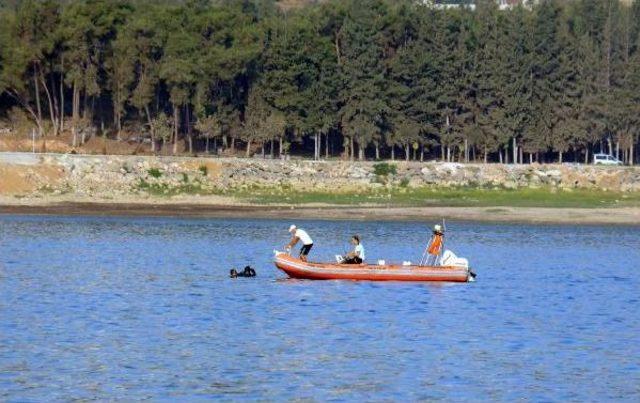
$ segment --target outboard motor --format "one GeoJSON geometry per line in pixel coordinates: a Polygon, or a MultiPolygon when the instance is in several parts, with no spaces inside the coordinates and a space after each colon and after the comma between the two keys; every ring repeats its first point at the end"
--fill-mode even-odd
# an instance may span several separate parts
{"type": "Polygon", "coordinates": [[[442,266],[451,266],[469,268],[468,259],[456,256],[453,252],[449,250],[445,250],[440,260],[439,264],[442,266]]]}
{"type": "Polygon", "coordinates": [[[459,257],[455,255],[452,251],[446,250],[443,254],[439,262],[440,266],[445,266],[462,267],[468,269],[468,281],[471,282],[475,281],[476,273],[469,268],[469,264],[466,258],[459,257]]]}

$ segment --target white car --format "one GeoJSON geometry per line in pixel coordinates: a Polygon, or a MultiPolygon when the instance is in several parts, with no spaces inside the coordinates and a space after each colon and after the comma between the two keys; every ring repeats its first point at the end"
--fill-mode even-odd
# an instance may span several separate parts
{"type": "Polygon", "coordinates": [[[593,159],[594,166],[595,165],[620,165],[624,164],[621,161],[614,157],[610,155],[606,154],[594,154],[593,159]]]}

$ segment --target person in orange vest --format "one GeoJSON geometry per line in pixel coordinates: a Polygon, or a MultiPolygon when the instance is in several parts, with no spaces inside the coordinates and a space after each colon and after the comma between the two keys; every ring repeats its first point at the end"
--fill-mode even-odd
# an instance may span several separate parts
{"type": "Polygon", "coordinates": [[[434,225],[433,235],[431,241],[428,247],[427,251],[429,255],[427,260],[428,264],[435,264],[438,256],[442,253],[442,249],[444,242],[444,232],[442,226],[438,224],[434,225]]]}

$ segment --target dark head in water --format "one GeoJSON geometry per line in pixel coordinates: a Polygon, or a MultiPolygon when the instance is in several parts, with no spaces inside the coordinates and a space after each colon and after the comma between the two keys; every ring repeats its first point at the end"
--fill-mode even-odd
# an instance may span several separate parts
{"type": "Polygon", "coordinates": [[[244,277],[255,277],[256,275],[256,271],[252,268],[250,266],[246,266],[243,271],[238,272],[236,269],[231,269],[230,272],[230,276],[231,278],[244,277]]]}

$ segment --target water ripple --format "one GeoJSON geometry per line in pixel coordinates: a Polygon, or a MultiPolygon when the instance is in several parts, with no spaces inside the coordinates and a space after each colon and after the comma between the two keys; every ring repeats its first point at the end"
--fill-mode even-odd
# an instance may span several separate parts
{"type": "MultiPolygon", "coordinates": [[[[205,399],[240,400],[498,400],[573,401],[640,400],[640,316],[638,312],[639,227],[598,227],[495,225],[451,222],[448,243],[460,254],[470,258],[480,277],[476,284],[405,284],[401,283],[313,282],[286,279],[271,266],[271,250],[286,243],[288,222],[269,220],[205,220],[2,216],[0,220],[0,401],[70,400],[205,399]],[[257,268],[257,279],[228,279],[228,269],[248,264],[257,268]]],[[[422,223],[300,221],[317,242],[311,256],[326,260],[348,248],[347,240],[353,232],[362,235],[370,259],[419,260],[429,229],[422,223]]]]}

